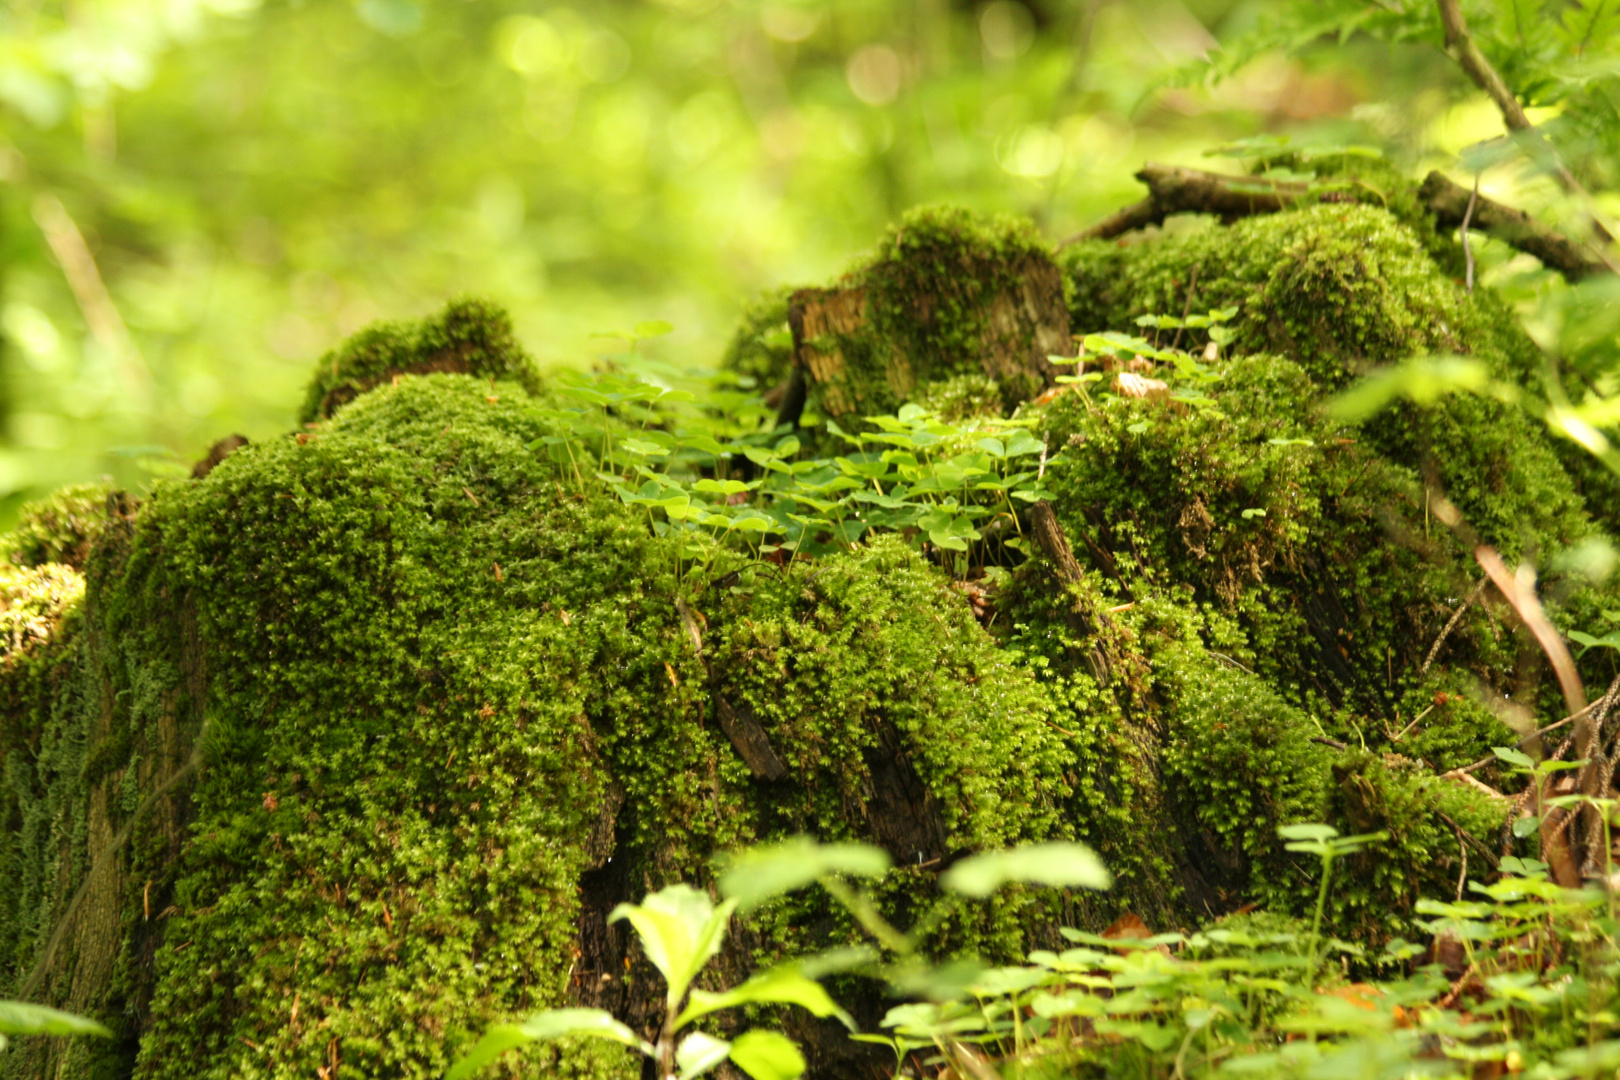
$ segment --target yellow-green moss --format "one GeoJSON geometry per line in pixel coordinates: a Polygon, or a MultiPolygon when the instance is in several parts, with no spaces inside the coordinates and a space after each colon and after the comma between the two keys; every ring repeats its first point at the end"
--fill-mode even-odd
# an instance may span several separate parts
{"type": "Polygon", "coordinates": [[[62,488],[43,499],[24,504],[20,511],[17,526],[0,541],[0,554],[15,566],[30,567],[51,563],[82,566],[91,545],[104,526],[107,514],[106,502],[111,489],[99,484],[83,484],[62,488]]]}

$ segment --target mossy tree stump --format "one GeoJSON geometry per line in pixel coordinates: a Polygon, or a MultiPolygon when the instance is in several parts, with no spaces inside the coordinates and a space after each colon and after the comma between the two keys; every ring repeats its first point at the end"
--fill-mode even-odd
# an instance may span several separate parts
{"type": "MultiPolygon", "coordinates": [[[[1277,841],[1276,825],[1309,819],[1392,833],[1331,898],[1334,927],[1372,942],[1402,927],[1417,896],[1452,890],[1463,844],[1495,845],[1506,807],[1439,773],[1516,738],[1487,703],[1553,708],[1511,616],[1478,597],[1470,554],[1428,519],[1429,491],[1442,489],[1488,542],[1544,561],[1603,539],[1614,509],[1593,504],[1575,462],[1520,413],[1464,397],[1348,430],[1322,411],[1323,396],[1369,366],[1435,348],[1475,352],[1502,378],[1526,378],[1534,351],[1498,300],[1465,294],[1433,260],[1444,240],[1380,210],[1331,205],[1135,245],[1078,244],[1055,257],[1028,228],[937,211],[911,218],[848,277],[753,320],[738,359],[766,370],[785,356],[778,319],[791,323],[794,359],[822,416],[859,418],[948,388],[975,409],[1022,407],[1045,443],[1050,520],[1067,558],[1013,557],[986,628],[928,552],[896,535],[695,594],[678,588],[668,547],[640,514],[537,454],[546,391],[496,311],[462,303],[427,323],[376,328],[320,361],[298,433],[235,450],[144,500],[79,491],[29,513],[1,579],[0,991],[91,1013],[119,1031],[114,1043],[28,1043],[0,1060],[0,1075],[81,1078],[434,1076],[489,1023],[549,1004],[601,1005],[643,1032],[658,1019],[662,986],[610,910],[676,879],[709,883],[716,853],[793,832],[882,844],[897,860],[877,896],[897,922],[940,916],[939,950],[1010,961],[1065,922],[1099,929],[1128,908],[1158,927],[1185,926],[1252,901],[1298,913],[1314,898],[1313,874],[1277,841]],[[1219,360],[1212,408],[1066,392],[1030,407],[1074,330],[1130,329],[1137,314],[1184,311],[1197,274],[1197,307],[1239,306],[1238,339],[1219,360]],[[1119,877],[1114,894],[1081,896],[1011,891],[983,908],[942,898],[933,879],[959,853],[1055,836],[1093,843],[1119,877]]],[[[760,961],[857,939],[850,921],[808,892],[778,902],[738,928],[711,978],[729,985],[760,961]]],[[[583,1078],[638,1077],[641,1065],[618,1048],[542,1048],[508,1066],[583,1078]]],[[[1619,606],[1612,587],[1567,571],[1543,576],[1550,614],[1565,627],[1619,606]]],[[[885,1073],[838,1031],[786,1015],[822,1077],[885,1073]]],[[[869,1026],[886,1003],[870,982],[837,987],[869,1026]]],[[[1587,679],[1607,678],[1603,656],[1585,657],[1587,679]]]]}

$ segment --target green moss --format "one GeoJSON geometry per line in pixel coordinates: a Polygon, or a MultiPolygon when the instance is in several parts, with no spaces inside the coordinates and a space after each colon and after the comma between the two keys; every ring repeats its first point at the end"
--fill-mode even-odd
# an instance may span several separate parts
{"type": "Polygon", "coordinates": [[[316,365],[298,420],[303,425],[331,416],[337,408],[389,378],[407,374],[454,373],[519,383],[531,394],[539,392],[540,380],[531,360],[513,338],[510,318],[500,309],[480,300],[462,299],[452,301],[440,315],[415,322],[384,322],[367,328],[321,358],[316,365]]]}
{"type": "MultiPolygon", "coordinates": [[[[85,706],[85,639],[82,616],[85,580],[75,569],[58,563],[29,568],[0,567],[0,997],[22,997],[65,910],[72,891],[84,877],[96,815],[89,798],[94,784],[86,778],[86,749],[93,735],[93,714],[85,706]]],[[[47,1075],[64,1049],[59,1039],[22,1041],[6,1054],[0,1067],[17,1076],[47,1075]]]]}
{"type": "Polygon", "coordinates": [[[19,513],[19,520],[15,528],[0,541],[0,553],[15,566],[34,567],[50,563],[81,567],[93,542],[104,526],[107,514],[106,505],[110,490],[103,485],[83,484],[62,488],[44,499],[24,504],[19,513]]]}
{"type": "Polygon", "coordinates": [[[918,385],[970,374],[994,379],[1006,408],[1033,395],[1046,381],[1045,354],[1068,347],[1059,276],[1053,272],[1051,248],[1025,219],[980,217],[955,206],[914,209],[892,228],[874,252],[828,290],[804,290],[794,296],[795,307],[810,313],[800,319],[800,362],[809,366],[817,412],[837,419],[894,411],[918,385]]]}
{"type": "Polygon", "coordinates": [[[948,423],[955,423],[976,417],[1000,417],[1004,415],[1005,405],[1002,388],[996,380],[986,375],[969,373],[921,385],[911,395],[912,402],[933,413],[948,423]]]}

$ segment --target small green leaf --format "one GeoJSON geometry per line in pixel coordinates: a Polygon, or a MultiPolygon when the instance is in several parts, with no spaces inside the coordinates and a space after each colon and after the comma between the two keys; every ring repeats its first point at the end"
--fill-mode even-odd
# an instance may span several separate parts
{"type": "Polygon", "coordinates": [[[1500,760],[1524,769],[1532,769],[1536,766],[1534,760],[1528,755],[1517,749],[1509,747],[1496,747],[1491,748],[1493,754],[1500,760]]]}
{"type": "Polygon", "coordinates": [[[822,986],[805,975],[797,964],[790,963],[771,968],[757,974],[738,986],[718,994],[694,988],[687,1007],[677,1019],[677,1028],[718,1010],[750,1004],[786,1004],[799,1005],[817,1017],[835,1017],[852,1030],[856,1028],[853,1019],[837,1005],[822,986]]]}
{"type": "Polygon", "coordinates": [[[636,337],[644,339],[667,335],[675,329],[672,324],[663,320],[651,320],[637,323],[634,328],[634,333],[636,337]]]}
{"type": "Polygon", "coordinates": [[[1148,431],[1151,425],[1148,421],[1139,421],[1126,426],[1126,430],[1130,433],[1140,435],[1148,431]]]}
{"type": "Polygon", "coordinates": [[[675,884],[647,896],[642,905],[620,904],[610,913],[609,923],[627,918],[635,929],[648,957],[665,977],[671,1009],[679,1004],[696,975],[718,951],[736,901],[728,900],[716,908],[706,893],[684,884],[675,884]]]}
{"type": "Polygon", "coordinates": [[[1534,815],[1529,815],[1516,819],[1512,825],[1512,832],[1515,837],[1523,839],[1533,835],[1539,830],[1541,823],[1541,818],[1534,815]]]}
{"type": "Polygon", "coordinates": [[[1094,852],[1084,845],[1070,842],[1047,842],[980,854],[961,860],[940,876],[940,884],[944,889],[975,897],[988,897],[1005,883],[1017,881],[1059,887],[1083,887],[1105,891],[1112,886],[1112,876],[1094,852]]]}
{"type": "Polygon", "coordinates": [[[1262,518],[1266,516],[1266,511],[1262,508],[1248,508],[1241,512],[1242,519],[1249,520],[1257,518],[1262,518]]]}
{"type": "Polygon", "coordinates": [[[731,1044],[730,1060],[755,1080],[795,1080],[804,1073],[807,1063],[795,1044],[783,1034],[771,1030],[755,1029],[744,1033],[731,1044]]]}
{"type": "Polygon", "coordinates": [[[679,1080],[691,1080],[708,1072],[727,1058],[731,1049],[731,1044],[699,1031],[688,1035],[676,1049],[676,1064],[680,1069],[679,1080]]]}

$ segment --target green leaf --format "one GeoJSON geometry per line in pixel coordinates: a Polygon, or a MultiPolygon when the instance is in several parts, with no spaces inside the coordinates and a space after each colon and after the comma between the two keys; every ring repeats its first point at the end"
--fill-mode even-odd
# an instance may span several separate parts
{"type": "Polygon", "coordinates": [[[1278,834],[1282,839],[1297,841],[1327,841],[1339,836],[1338,830],[1330,825],[1316,823],[1296,823],[1279,827],[1278,834]]]}
{"type": "Polygon", "coordinates": [[[1492,746],[1491,751],[1500,760],[1524,769],[1531,769],[1535,768],[1535,762],[1530,756],[1515,748],[1492,746]]]}
{"type": "Polygon", "coordinates": [[[675,1008],[684,997],[693,978],[719,950],[727,923],[736,905],[735,899],[726,901],[716,908],[706,893],[684,884],[675,884],[646,897],[642,905],[620,904],[610,913],[609,923],[627,918],[635,929],[648,957],[667,979],[669,1007],[675,1008]]]}
{"type": "Polygon", "coordinates": [[[28,1036],[40,1035],[55,1036],[88,1035],[111,1038],[114,1033],[96,1021],[48,1007],[19,1001],[0,1000],[0,1034],[28,1036]]]}
{"type": "Polygon", "coordinates": [[[708,493],[715,493],[727,496],[748,491],[752,485],[738,480],[718,480],[706,478],[696,481],[693,485],[693,491],[708,493]]]}
{"type": "Polygon", "coordinates": [[[637,323],[634,328],[634,333],[637,338],[652,338],[667,335],[675,329],[672,324],[663,320],[651,320],[637,323]]]}
{"type": "Polygon", "coordinates": [[[1596,647],[1605,647],[1620,650],[1620,631],[1611,632],[1601,637],[1597,637],[1578,631],[1570,631],[1567,636],[1573,641],[1583,646],[1582,655],[1584,655],[1585,650],[1596,647]]]}
{"type": "Polygon", "coordinates": [[[1398,398],[1405,397],[1421,405],[1430,404],[1452,392],[1484,392],[1492,387],[1489,370],[1483,362],[1469,357],[1445,355],[1429,357],[1414,357],[1399,364],[1376,371],[1333,399],[1328,406],[1328,415],[1341,422],[1358,423],[1382,410],[1398,398]]]}
{"type": "Polygon", "coordinates": [[[700,1031],[689,1034],[676,1049],[676,1063],[680,1070],[679,1080],[691,1080],[708,1072],[727,1058],[732,1045],[700,1031]]]}
{"type": "Polygon", "coordinates": [[[1095,853],[1084,845],[1071,842],[1047,842],[980,854],[961,860],[940,876],[940,884],[944,889],[974,897],[987,897],[1007,882],[1019,881],[1058,887],[1081,887],[1104,890],[1112,886],[1112,876],[1095,853]]]}
{"type": "Polygon", "coordinates": [[[772,845],[761,845],[746,850],[729,861],[718,882],[722,894],[733,899],[742,911],[750,911],[771,898],[800,889],[830,875],[837,874],[874,878],[886,872],[892,861],[887,853],[874,846],[855,843],[821,844],[808,837],[800,836],[772,845]]]}
{"type": "Polygon", "coordinates": [[[1523,839],[1533,835],[1539,830],[1541,823],[1541,818],[1534,815],[1528,815],[1514,820],[1512,827],[1512,832],[1515,837],[1523,839]]]}
{"type": "Polygon", "coordinates": [[[744,1033],[731,1044],[730,1060],[755,1080],[793,1080],[803,1074],[807,1066],[804,1058],[794,1043],[784,1035],[772,1030],[755,1029],[744,1033]]]}
{"type": "Polygon", "coordinates": [[[856,1028],[853,1019],[837,1005],[822,986],[805,975],[797,963],[788,963],[760,972],[743,983],[724,992],[714,993],[698,989],[692,990],[689,1004],[677,1020],[677,1028],[712,1012],[741,1005],[766,1003],[799,1005],[818,1017],[835,1017],[852,1030],[856,1028]]]}
{"type": "Polygon", "coordinates": [[[1258,518],[1262,518],[1266,516],[1266,511],[1262,508],[1248,508],[1240,512],[1243,519],[1248,520],[1258,518]]]}
{"type": "Polygon", "coordinates": [[[604,1011],[597,1009],[575,1008],[550,1010],[532,1015],[521,1023],[496,1025],[488,1030],[471,1051],[446,1073],[446,1080],[462,1080],[475,1075],[510,1049],[538,1041],[547,1041],[570,1036],[589,1036],[621,1043],[651,1056],[654,1050],[637,1037],[634,1032],[604,1011]]]}

